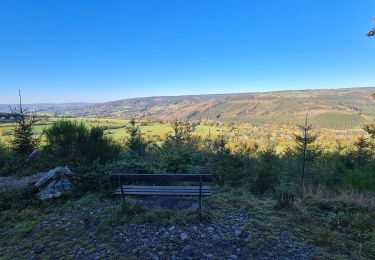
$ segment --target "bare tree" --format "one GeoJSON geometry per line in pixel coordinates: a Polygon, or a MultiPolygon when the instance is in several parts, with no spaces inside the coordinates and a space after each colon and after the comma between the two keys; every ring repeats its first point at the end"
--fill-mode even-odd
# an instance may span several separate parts
{"type": "Polygon", "coordinates": [[[19,153],[24,154],[28,154],[33,151],[37,144],[37,140],[34,136],[33,128],[37,122],[36,115],[35,111],[32,111],[22,106],[21,92],[19,90],[19,105],[15,107],[10,107],[10,110],[13,115],[14,130],[13,131],[13,138],[11,142],[13,150],[19,153]]]}

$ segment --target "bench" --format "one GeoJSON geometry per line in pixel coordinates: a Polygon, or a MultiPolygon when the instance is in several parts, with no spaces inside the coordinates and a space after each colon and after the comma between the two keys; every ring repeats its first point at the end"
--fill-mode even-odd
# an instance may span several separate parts
{"type": "Polygon", "coordinates": [[[207,196],[211,195],[211,187],[206,185],[204,187],[203,183],[210,182],[213,180],[212,175],[206,174],[117,174],[119,173],[109,175],[109,180],[111,184],[117,184],[119,187],[115,190],[114,195],[121,196],[199,196],[199,209],[201,209],[202,200],[202,196],[207,196]],[[195,185],[168,186],[166,185],[161,186],[156,184],[165,184],[180,183],[183,182],[195,183],[195,185]],[[127,185],[131,183],[153,184],[151,185],[127,185]]]}

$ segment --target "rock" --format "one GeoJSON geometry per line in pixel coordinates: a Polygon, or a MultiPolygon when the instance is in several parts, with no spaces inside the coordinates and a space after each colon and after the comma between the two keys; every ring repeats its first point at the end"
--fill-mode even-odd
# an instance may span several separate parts
{"type": "Polygon", "coordinates": [[[238,237],[242,234],[242,231],[238,230],[235,230],[235,236],[238,237]]]}
{"type": "Polygon", "coordinates": [[[180,234],[180,239],[183,241],[187,239],[188,237],[188,235],[184,232],[180,234]]]}
{"type": "Polygon", "coordinates": [[[69,179],[73,173],[72,173],[68,167],[57,167],[49,171],[42,175],[38,182],[34,185],[40,189],[40,191],[37,196],[42,200],[57,198],[68,192],[72,190],[72,184],[69,179]]]}
{"type": "Polygon", "coordinates": [[[174,231],[175,230],[175,226],[170,226],[172,227],[168,228],[168,231],[174,231]]]}
{"type": "Polygon", "coordinates": [[[36,247],[35,245],[34,252],[36,254],[40,254],[44,252],[45,248],[45,246],[43,245],[37,245],[36,247]]]}
{"type": "Polygon", "coordinates": [[[68,176],[73,174],[69,168],[69,167],[65,166],[67,167],[57,167],[48,171],[49,172],[44,173],[40,178],[35,184],[36,187],[40,188],[50,180],[54,178],[56,175],[63,176],[68,176]]]}
{"type": "Polygon", "coordinates": [[[193,226],[193,229],[196,233],[198,231],[198,227],[197,226],[193,226]]]}
{"type": "Polygon", "coordinates": [[[214,230],[214,228],[212,227],[208,227],[207,230],[208,232],[212,233],[214,230]]]}
{"type": "Polygon", "coordinates": [[[247,243],[251,241],[252,239],[252,237],[250,233],[248,236],[244,241],[247,243]]]}
{"type": "Polygon", "coordinates": [[[231,259],[237,259],[239,258],[235,255],[233,254],[228,257],[231,259]]]}
{"type": "Polygon", "coordinates": [[[189,245],[185,246],[182,250],[183,254],[188,256],[192,256],[195,255],[196,251],[196,250],[192,245],[189,245]]]}
{"type": "Polygon", "coordinates": [[[221,239],[220,238],[218,235],[214,235],[212,238],[213,241],[217,241],[221,239]]]}

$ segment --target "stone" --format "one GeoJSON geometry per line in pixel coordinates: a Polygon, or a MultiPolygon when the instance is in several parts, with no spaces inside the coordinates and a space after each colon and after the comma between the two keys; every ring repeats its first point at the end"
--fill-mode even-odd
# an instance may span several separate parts
{"type": "Polygon", "coordinates": [[[242,231],[238,230],[235,230],[235,236],[238,237],[242,234],[242,231]]]}
{"type": "Polygon", "coordinates": [[[188,256],[192,256],[195,255],[196,251],[196,250],[192,245],[189,245],[185,246],[182,250],[183,254],[188,256]]]}
{"type": "Polygon", "coordinates": [[[35,184],[36,187],[40,188],[43,186],[57,175],[62,176],[68,176],[73,174],[69,168],[70,167],[61,167],[61,166],[50,170],[42,175],[38,181],[35,184]]]}
{"type": "Polygon", "coordinates": [[[212,233],[214,230],[214,228],[212,227],[208,227],[207,230],[208,232],[212,233]]]}
{"type": "Polygon", "coordinates": [[[43,174],[39,180],[34,185],[39,188],[40,192],[36,195],[42,200],[46,200],[48,199],[59,198],[64,194],[72,190],[72,184],[69,179],[73,174],[68,167],[57,167],[43,174]]]}
{"type": "Polygon", "coordinates": [[[252,237],[250,233],[248,236],[244,241],[247,243],[249,243],[252,239],[252,237]]]}
{"type": "Polygon", "coordinates": [[[172,227],[168,228],[168,231],[174,231],[175,230],[175,226],[170,226],[172,227]]]}
{"type": "Polygon", "coordinates": [[[217,241],[221,239],[220,238],[218,235],[214,235],[212,238],[213,241],[217,241]]]}
{"type": "Polygon", "coordinates": [[[180,234],[180,239],[183,241],[187,239],[188,237],[187,233],[184,232],[180,234]]]}
{"type": "Polygon", "coordinates": [[[36,254],[40,254],[44,252],[45,248],[45,246],[43,245],[37,245],[36,247],[35,245],[34,252],[36,254]]]}
{"type": "Polygon", "coordinates": [[[238,259],[237,255],[232,254],[232,255],[229,256],[230,259],[238,259]]]}

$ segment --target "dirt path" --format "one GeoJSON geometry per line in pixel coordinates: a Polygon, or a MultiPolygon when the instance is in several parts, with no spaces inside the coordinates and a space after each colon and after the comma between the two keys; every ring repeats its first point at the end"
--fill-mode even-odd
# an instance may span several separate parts
{"type": "Polygon", "coordinates": [[[0,193],[7,191],[16,189],[24,187],[28,185],[29,184],[34,183],[40,178],[43,173],[38,173],[33,175],[19,178],[11,176],[12,177],[0,177],[0,193]]]}

